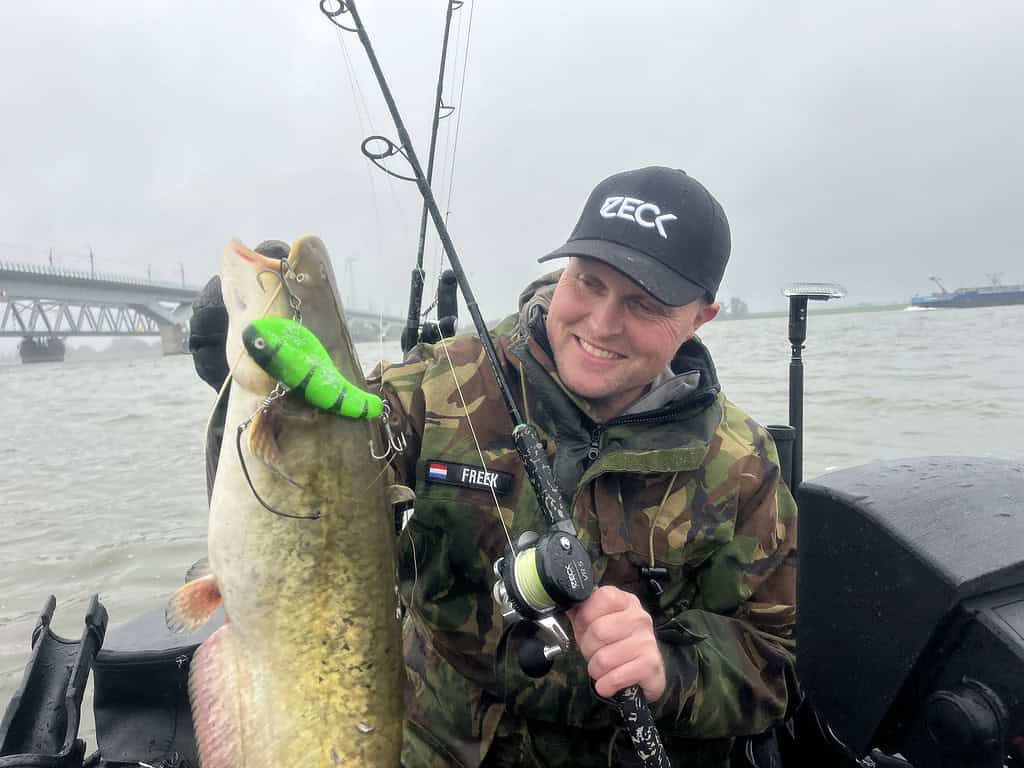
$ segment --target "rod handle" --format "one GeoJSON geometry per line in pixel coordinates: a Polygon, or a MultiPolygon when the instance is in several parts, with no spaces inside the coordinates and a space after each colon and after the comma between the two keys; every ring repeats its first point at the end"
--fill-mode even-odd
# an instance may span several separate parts
{"type": "Polygon", "coordinates": [[[410,294],[406,325],[402,332],[401,343],[403,354],[407,354],[417,343],[419,339],[420,319],[420,313],[424,283],[424,271],[419,268],[414,268],[411,273],[410,294]]]}
{"type": "Polygon", "coordinates": [[[654,719],[642,690],[637,684],[618,691],[612,698],[619,712],[622,720],[643,768],[671,768],[671,764],[660,738],[654,719]]]}

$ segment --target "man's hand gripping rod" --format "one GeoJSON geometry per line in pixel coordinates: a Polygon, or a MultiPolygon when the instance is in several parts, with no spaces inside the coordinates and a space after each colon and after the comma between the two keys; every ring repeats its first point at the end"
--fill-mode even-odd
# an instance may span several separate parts
{"type": "MultiPolygon", "coordinates": [[[[514,425],[513,436],[519,454],[549,526],[546,534],[527,533],[521,536],[515,551],[511,551],[495,565],[500,579],[495,588],[495,594],[508,618],[523,617],[536,621],[554,643],[543,648],[544,657],[549,658],[568,647],[569,639],[554,615],[584,600],[593,592],[592,564],[579,540],[537,433],[520,415],[503,372],[495,349],[443,219],[353,0],[320,0],[321,11],[338,27],[357,34],[365,51],[398,133],[400,143],[398,147],[384,139],[388,149],[381,153],[368,153],[365,141],[363,151],[375,161],[400,153],[408,162],[452,269],[514,425]],[[348,13],[355,27],[344,26],[337,19],[348,13]]],[[[617,693],[613,698],[644,768],[671,768],[647,703],[638,685],[633,685],[617,693]]]]}

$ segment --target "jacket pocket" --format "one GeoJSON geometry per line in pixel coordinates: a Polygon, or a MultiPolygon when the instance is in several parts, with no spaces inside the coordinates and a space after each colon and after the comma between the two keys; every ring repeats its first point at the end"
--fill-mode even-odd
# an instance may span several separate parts
{"type": "Polygon", "coordinates": [[[645,475],[627,474],[604,474],[595,481],[593,507],[600,533],[601,549],[608,555],[631,553],[647,564],[696,568],[733,538],[737,511],[737,497],[734,491],[718,495],[710,494],[701,481],[701,472],[645,475]]]}

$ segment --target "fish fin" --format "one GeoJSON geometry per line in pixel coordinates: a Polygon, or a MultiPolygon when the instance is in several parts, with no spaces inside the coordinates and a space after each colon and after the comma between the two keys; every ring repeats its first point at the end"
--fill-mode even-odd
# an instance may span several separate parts
{"type": "Polygon", "coordinates": [[[213,573],[188,582],[173,594],[165,611],[165,621],[169,630],[178,633],[193,631],[204,624],[212,616],[223,600],[213,573]]]}
{"type": "Polygon", "coordinates": [[[204,557],[194,563],[190,568],[186,575],[185,579],[186,583],[202,578],[212,573],[208,557],[204,557]]]}
{"type": "Polygon", "coordinates": [[[230,652],[232,639],[230,623],[220,628],[197,649],[190,666],[189,679],[189,692],[197,747],[203,768],[240,768],[243,764],[241,729],[241,714],[239,710],[239,689],[235,665],[235,655],[230,652]]]}
{"type": "Polygon", "coordinates": [[[277,437],[278,431],[278,415],[276,400],[269,408],[261,409],[252,420],[249,431],[249,447],[252,454],[270,469],[296,488],[303,487],[283,469],[284,459],[277,437]]]}
{"type": "Polygon", "coordinates": [[[386,492],[387,502],[392,505],[402,503],[415,501],[416,495],[414,491],[408,486],[397,484],[387,486],[386,492]]]}

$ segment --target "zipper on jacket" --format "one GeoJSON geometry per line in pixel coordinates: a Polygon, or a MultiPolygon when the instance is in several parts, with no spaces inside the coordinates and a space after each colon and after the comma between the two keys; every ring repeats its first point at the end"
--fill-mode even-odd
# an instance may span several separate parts
{"type": "Polygon", "coordinates": [[[602,430],[612,426],[653,422],[664,422],[671,421],[680,414],[691,410],[695,412],[704,409],[706,400],[711,401],[715,400],[715,395],[705,392],[681,404],[674,407],[665,408],[643,414],[639,414],[616,417],[600,426],[602,430]]]}
{"type": "Polygon", "coordinates": [[[590,435],[590,442],[587,454],[588,459],[592,464],[599,457],[601,448],[601,438],[606,428],[604,424],[596,424],[590,435]]]}
{"type": "Polygon", "coordinates": [[[681,407],[658,411],[652,413],[618,417],[614,418],[607,422],[595,424],[590,434],[590,442],[587,453],[587,458],[591,464],[598,459],[601,451],[601,442],[604,432],[611,426],[670,421],[680,413],[693,406],[688,403],[681,407]]]}

